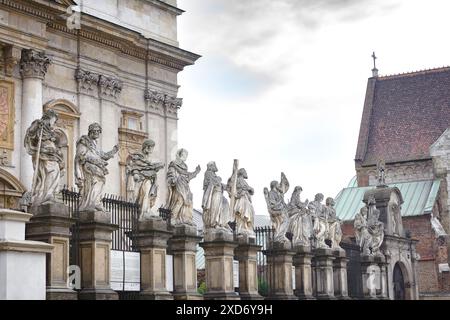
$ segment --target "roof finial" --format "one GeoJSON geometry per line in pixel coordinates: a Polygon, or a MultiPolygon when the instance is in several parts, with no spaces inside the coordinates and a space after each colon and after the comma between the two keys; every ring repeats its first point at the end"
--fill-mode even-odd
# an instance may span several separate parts
{"type": "Polygon", "coordinates": [[[374,51],[372,55],[373,60],[374,68],[373,66],[372,73],[373,77],[378,77],[378,70],[376,66],[376,59],[378,59],[374,51]]]}

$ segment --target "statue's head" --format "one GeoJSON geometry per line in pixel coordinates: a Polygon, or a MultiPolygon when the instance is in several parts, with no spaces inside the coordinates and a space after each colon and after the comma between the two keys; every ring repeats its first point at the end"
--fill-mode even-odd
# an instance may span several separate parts
{"type": "Polygon", "coordinates": [[[278,181],[273,181],[270,183],[270,187],[272,191],[273,190],[277,189],[279,185],[278,181]]]}
{"type": "Polygon", "coordinates": [[[376,201],[374,196],[372,195],[370,196],[369,197],[367,203],[369,206],[377,204],[376,203],[376,201]]]}
{"type": "Polygon", "coordinates": [[[149,139],[148,139],[144,141],[142,145],[142,152],[145,154],[150,154],[152,153],[155,146],[155,142],[153,140],[149,139]]]}
{"type": "Polygon", "coordinates": [[[53,126],[56,122],[58,120],[58,116],[56,112],[50,108],[43,113],[41,120],[42,120],[50,124],[50,126],[53,126]]]}
{"type": "Polygon", "coordinates": [[[322,202],[324,199],[324,195],[321,193],[319,193],[315,195],[315,201],[320,202],[322,202]]]}
{"type": "Polygon", "coordinates": [[[218,170],[215,162],[213,161],[209,162],[207,165],[207,169],[208,171],[217,172],[218,170]]]}
{"type": "Polygon", "coordinates": [[[102,127],[97,123],[92,123],[88,128],[88,134],[91,139],[98,139],[100,135],[102,132],[102,127]]]}
{"type": "Polygon", "coordinates": [[[301,186],[297,186],[295,187],[293,192],[296,193],[301,193],[303,190],[301,186]]]}
{"type": "Polygon", "coordinates": [[[329,196],[326,200],[326,205],[332,207],[334,207],[335,203],[334,199],[330,197],[329,196]]]}
{"type": "Polygon", "coordinates": [[[246,170],[244,168],[240,168],[242,169],[239,169],[237,175],[238,173],[238,176],[245,178],[243,179],[248,179],[248,176],[246,170]]]}
{"type": "Polygon", "coordinates": [[[177,159],[182,161],[186,161],[188,156],[188,151],[185,149],[182,148],[178,150],[176,154],[177,159]]]}

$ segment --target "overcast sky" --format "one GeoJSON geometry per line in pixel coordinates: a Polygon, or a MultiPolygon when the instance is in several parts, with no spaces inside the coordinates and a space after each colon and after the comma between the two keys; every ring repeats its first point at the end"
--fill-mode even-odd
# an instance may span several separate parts
{"type": "Polygon", "coordinates": [[[220,175],[225,182],[231,174],[233,159],[240,159],[240,167],[246,167],[249,177],[249,184],[255,188],[254,204],[257,214],[268,214],[262,190],[273,180],[279,180],[282,170],[292,185],[285,198],[289,199],[296,184],[303,187],[302,199],[312,200],[316,193],[321,192],[334,198],[355,174],[354,161],[367,80],[371,75],[372,64],[371,55],[375,49],[378,57],[377,65],[382,75],[450,65],[450,43],[448,39],[450,3],[445,0],[180,0],[177,5],[186,11],[178,20],[179,39],[181,48],[203,55],[194,66],[186,68],[179,76],[180,96],[185,100],[179,115],[178,145],[189,150],[188,164],[192,170],[200,163],[203,172],[190,184],[194,195],[194,208],[201,208],[203,174],[209,161],[216,161],[220,175]]]}

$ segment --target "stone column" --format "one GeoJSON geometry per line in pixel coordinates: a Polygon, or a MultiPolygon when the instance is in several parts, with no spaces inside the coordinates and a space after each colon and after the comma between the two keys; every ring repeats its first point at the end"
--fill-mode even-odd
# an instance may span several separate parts
{"type": "Polygon", "coordinates": [[[168,241],[172,234],[168,229],[167,222],[158,217],[156,218],[143,221],[139,221],[137,233],[130,235],[134,245],[140,250],[141,256],[141,285],[140,300],[173,300],[173,296],[169,292],[166,287],[166,254],[168,245],[168,241]]]}
{"type": "Polygon", "coordinates": [[[118,296],[116,292],[111,289],[110,280],[110,256],[112,237],[113,231],[117,230],[118,226],[111,223],[111,215],[109,212],[95,211],[81,211],[79,217],[79,244],[81,275],[81,285],[82,289],[79,293],[79,300],[117,300],[118,296]]]}
{"type": "Polygon", "coordinates": [[[379,281],[380,283],[377,289],[379,289],[377,293],[377,298],[381,300],[389,300],[389,296],[387,287],[388,281],[387,269],[389,264],[386,259],[385,257],[375,257],[374,260],[375,262],[378,266],[380,272],[379,277],[379,281]]]}
{"type": "Polygon", "coordinates": [[[361,258],[361,267],[362,279],[363,293],[364,299],[373,300],[377,300],[377,288],[379,285],[377,282],[378,275],[377,277],[376,272],[378,269],[378,265],[374,261],[374,257],[370,256],[363,255],[361,258]]]}
{"type": "Polygon", "coordinates": [[[293,257],[295,253],[291,248],[291,242],[281,243],[274,242],[269,249],[265,253],[267,257],[267,263],[269,267],[269,295],[268,300],[295,300],[298,298],[294,294],[292,282],[293,283],[292,269],[293,263],[293,257]]]}
{"type": "Polygon", "coordinates": [[[348,260],[346,257],[346,253],[343,249],[333,250],[333,254],[335,258],[333,262],[334,287],[334,294],[336,298],[341,300],[350,299],[348,295],[347,269],[347,264],[348,260]]]}
{"type": "MultiPolygon", "coordinates": [[[[23,78],[22,87],[21,131],[21,141],[22,143],[26,133],[26,131],[34,120],[41,118],[43,109],[42,90],[42,84],[48,69],[48,67],[51,62],[50,58],[43,53],[35,51],[31,49],[23,49],[20,64],[20,72],[23,78]]],[[[31,190],[33,174],[33,169],[32,162],[24,147],[21,147],[21,181],[27,190],[31,190]]]]}
{"type": "Polygon", "coordinates": [[[28,214],[12,210],[0,209],[0,300],[46,300],[46,282],[45,278],[46,262],[46,255],[53,251],[53,245],[41,242],[29,241],[25,241],[25,223],[31,218],[31,214],[28,214]]]}
{"type": "Polygon", "coordinates": [[[239,295],[242,300],[262,300],[263,298],[258,291],[257,255],[257,253],[261,250],[261,246],[255,244],[255,238],[241,237],[238,240],[238,246],[235,250],[235,259],[239,261],[239,295]]]}
{"type": "Polygon", "coordinates": [[[180,225],[174,227],[173,237],[169,241],[169,248],[173,256],[174,266],[174,290],[173,295],[175,300],[202,300],[203,296],[197,293],[197,273],[196,258],[197,246],[202,238],[198,236],[196,226],[180,225]]]}
{"type": "Polygon", "coordinates": [[[206,284],[207,292],[204,296],[204,299],[209,300],[239,300],[239,295],[234,291],[233,270],[234,250],[237,246],[237,243],[233,241],[233,234],[225,231],[216,231],[208,236],[205,236],[205,241],[199,244],[204,250],[205,254],[206,284]]]}
{"type": "Polygon", "coordinates": [[[301,300],[314,300],[313,291],[312,263],[311,259],[313,255],[310,246],[294,246],[295,254],[293,258],[293,263],[295,267],[296,287],[295,291],[295,295],[301,300]]]}
{"type": "Polygon", "coordinates": [[[331,249],[322,248],[318,248],[314,250],[314,268],[316,288],[316,295],[317,299],[322,300],[328,300],[335,299],[334,292],[333,265],[335,258],[331,249]]]}
{"type": "Polygon", "coordinates": [[[63,203],[58,204],[50,204],[32,208],[33,217],[31,219],[26,228],[26,235],[28,240],[40,241],[52,244],[54,248],[47,258],[47,300],[77,300],[77,293],[68,287],[69,250],[71,233],[70,228],[76,221],[70,218],[69,210],[63,203]]]}

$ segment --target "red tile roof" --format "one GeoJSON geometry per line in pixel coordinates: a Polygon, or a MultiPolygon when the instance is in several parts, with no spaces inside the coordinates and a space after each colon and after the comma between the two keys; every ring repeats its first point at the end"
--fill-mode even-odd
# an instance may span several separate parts
{"type": "Polygon", "coordinates": [[[429,148],[450,125],[450,67],[435,69],[369,79],[359,137],[357,152],[355,159],[363,165],[371,165],[376,163],[378,159],[384,159],[388,162],[396,162],[429,159],[429,148]]]}

